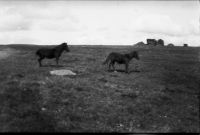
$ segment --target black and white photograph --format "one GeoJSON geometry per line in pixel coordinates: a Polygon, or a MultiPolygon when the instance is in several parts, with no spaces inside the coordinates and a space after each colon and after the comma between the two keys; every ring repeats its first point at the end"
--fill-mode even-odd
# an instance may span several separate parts
{"type": "Polygon", "coordinates": [[[128,133],[132,134],[177,133],[200,133],[200,0],[125,0],[0,0],[0,133],[19,132],[40,132],[53,133],[57,132],[72,133],[128,133]]]}

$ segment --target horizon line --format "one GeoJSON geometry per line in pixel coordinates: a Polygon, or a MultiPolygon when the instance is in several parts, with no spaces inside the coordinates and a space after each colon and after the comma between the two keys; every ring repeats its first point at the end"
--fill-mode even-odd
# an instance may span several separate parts
{"type": "MultiPolygon", "coordinates": [[[[134,46],[137,44],[128,44],[124,45],[120,44],[67,44],[70,46],[134,46]]],[[[9,45],[7,46],[12,45],[28,45],[43,46],[52,46],[61,45],[59,44],[30,44],[26,43],[28,44],[24,43],[13,43],[9,44],[0,44],[0,46],[5,45],[9,45]]],[[[178,45],[174,44],[174,47],[185,47],[183,45],[185,44],[181,45],[178,45]]],[[[187,45],[189,46],[187,47],[200,47],[200,45],[196,46],[187,45]]],[[[167,44],[163,45],[165,46],[158,46],[161,47],[166,47],[169,45],[167,44]]],[[[152,45],[145,44],[145,45],[146,46],[150,46],[152,45]]],[[[138,45],[142,47],[143,47],[144,45],[143,46],[142,45],[138,45]]],[[[155,46],[156,48],[156,45],[155,46]]]]}

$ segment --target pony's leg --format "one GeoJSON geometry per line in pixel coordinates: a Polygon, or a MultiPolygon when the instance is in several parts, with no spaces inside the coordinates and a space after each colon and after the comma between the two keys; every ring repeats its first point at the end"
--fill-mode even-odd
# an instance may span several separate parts
{"type": "Polygon", "coordinates": [[[39,64],[40,68],[42,65],[42,60],[45,58],[41,57],[38,59],[39,64]]]}
{"type": "Polygon", "coordinates": [[[115,70],[115,66],[114,68],[115,62],[112,62],[112,67],[114,72],[115,70]]]}
{"type": "Polygon", "coordinates": [[[112,70],[111,69],[111,61],[109,64],[108,71],[112,70]]]}
{"type": "Polygon", "coordinates": [[[128,73],[129,73],[128,69],[129,63],[126,63],[125,66],[125,72],[128,73]]]}
{"type": "Polygon", "coordinates": [[[56,63],[58,67],[59,61],[59,57],[56,57],[56,63]]]}

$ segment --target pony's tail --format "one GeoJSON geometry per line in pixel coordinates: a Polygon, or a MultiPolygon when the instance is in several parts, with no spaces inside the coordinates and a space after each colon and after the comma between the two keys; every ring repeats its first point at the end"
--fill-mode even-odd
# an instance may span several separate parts
{"type": "Polygon", "coordinates": [[[107,58],[102,64],[104,65],[108,63],[109,59],[109,57],[107,57],[107,58]]]}
{"type": "Polygon", "coordinates": [[[39,56],[39,50],[37,50],[35,54],[37,56],[39,56]]]}

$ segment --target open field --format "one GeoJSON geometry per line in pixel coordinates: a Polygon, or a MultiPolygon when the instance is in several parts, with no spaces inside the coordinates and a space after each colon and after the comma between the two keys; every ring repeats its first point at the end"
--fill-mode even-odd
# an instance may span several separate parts
{"type": "Polygon", "coordinates": [[[30,46],[11,45],[9,46],[0,46],[0,111],[0,132],[17,132],[21,131],[54,132],[132,132],[136,133],[179,132],[200,132],[199,117],[200,63],[200,48],[185,47],[163,47],[141,48],[136,48],[129,46],[68,46],[71,52],[67,53],[63,53],[59,62],[61,66],[55,67],[55,60],[49,60],[45,59],[42,63],[46,66],[39,68],[35,51],[42,46],[30,46]],[[132,60],[130,64],[130,74],[123,73],[124,65],[117,65],[118,72],[107,72],[107,66],[101,64],[110,52],[115,51],[123,53],[128,52],[133,49],[139,51],[140,60],[132,60]],[[49,74],[50,71],[56,69],[68,69],[78,74],[76,76],[54,76],[49,74]]]}

